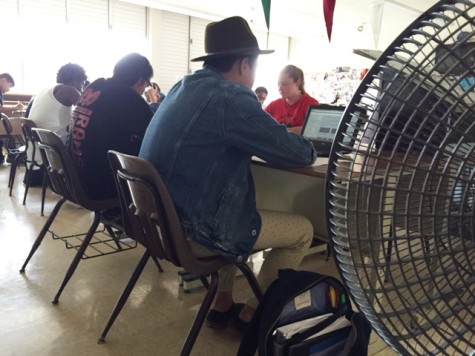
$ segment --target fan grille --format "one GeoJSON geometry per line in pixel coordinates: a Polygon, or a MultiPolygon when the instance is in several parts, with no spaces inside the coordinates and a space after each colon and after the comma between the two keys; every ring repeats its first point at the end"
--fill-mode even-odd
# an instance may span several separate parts
{"type": "Polygon", "coordinates": [[[445,1],[435,5],[406,29],[380,57],[361,84],[345,112],[330,155],[328,175],[328,228],[338,268],[356,303],[382,338],[394,349],[403,354],[470,354],[475,348],[475,209],[473,202],[475,195],[475,91],[473,82],[475,67],[475,6],[473,1],[445,1]]]}

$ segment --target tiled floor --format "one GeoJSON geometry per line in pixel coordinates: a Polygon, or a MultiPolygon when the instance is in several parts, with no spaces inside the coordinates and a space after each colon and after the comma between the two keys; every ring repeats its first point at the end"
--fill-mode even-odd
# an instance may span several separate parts
{"type": "MultiPolygon", "coordinates": [[[[66,250],[63,242],[54,240],[48,235],[28,265],[25,274],[20,274],[19,270],[46,218],[40,216],[40,188],[31,188],[25,207],[21,204],[24,188],[22,183],[23,169],[17,176],[12,198],[8,196],[7,183],[10,166],[0,166],[0,355],[178,355],[189,328],[203,297],[203,287],[187,294],[178,286],[177,268],[167,263],[163,263],[164,273],[160,274],[153,263],[148,264],[129,300],[110,332],[106,344],[98,345],[97,340],[118,297],[143,253],[143,247],[121,253],[82,261],[63,293],[58,305],[50,304],[74,255],[73,250],[66,250]]],[[[216,331],[203,327],[194,348],[193,355],[235,355],[239,343],[239,335],[231,330],[216,331]]],[[[61,234],[86,231],[92,215],[70,204],[66,204],[53,225],[53,230],[61,234]]],[[[302,265],[304,269],[337,275],[334,261],[327,262],[321,253],[307,256],[302,265]]],[[[395,355],[373,332],[370,355],[395,355]]],[[[243,299],[248,292],[247,285],[241,278],[237,278],[237,300],[243,299]]],[[[48,192],[45,213],[51,212],[57,197],[48,192]]]]}

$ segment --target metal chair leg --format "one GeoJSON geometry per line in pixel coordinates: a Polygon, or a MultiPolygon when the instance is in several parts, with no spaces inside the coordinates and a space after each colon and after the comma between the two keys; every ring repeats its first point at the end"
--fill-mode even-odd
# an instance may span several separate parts
{"type": "Polygon", "coordinates": [[[219,276],[217,270],[211,274],[211,279],[207,293],[203,302],[200,308],[193,324],[186,339],[183,347],[180,353],[181,356],[186,356],[190,355],[192,349],[203,324],[206,316],[211,306],[211,304],[216,294],[219,280],[219,276]]]}
{"type": "Polygon", "coordinates": [[[105,339],[110,329],[121,311],[134,287],[144,268],[150,256],[147,249],[133,273],[127,285],[119,299],[104,330],[103,331],[98,341],[99,344],[105,343],[105,339]]]}
{"type": "Polygon", "coordinates": [[[23,158],[22,155],[17,155],[19,156],[16,156],[11,165],[10,176],[9,188],[10,188],[9,192],[9,196],[12,196],[12,191],[15,178],[16,174],[16,169],[17,171],[19,161],[23,158]]]}
{"type": "Polygon", "coordinates": [[[209,287],[209,283],[207,277],[208,276],[202,275],[201,274],[200,279],[206,289],[210,288],[209,287]]]}
{"type": "Polygon", "coordinates": [[[156,256],[151,256],[152,259],[156,265],[160,273],[163,273],[164,271],[156,256]]]}
{"type": "Polygon", "coordinates": [[[31,173],[33,169],[34,164],[31,164],[29,169],[27,169],[25,173],[26,177],[25,182],[25,190],[24,192],[23,203],[21,204],[25,205],[26,201],[27,193],[28,195],[29,188],[31,184],[31,173]]]}
{"type": "Polygon", "coordinates": [[[45,200],[47,185],[47,174],[44,168],[43,169],[43,176],[42,187],[42,191],[41,210],[41,216],[44,216],[44,208],[45,200]]]}
{"type": "Polygon", "coordinates": [[[12,194],[13,184],[15,178],[16,170],[16,157],[11,164],[10,169],[9,180],[8,187],[10,188],[9,191],[9,196],[13,195],[12,194]]]}
{"type": "Polygon", "coordinates": [[[106,225],[105,223],[105,228],[109,235],[111,236],[115,243],[118,250],[122,250],[122,246],[120,244],[119,239],[116,233],[115,233],[110,225],[106,225]]]}
{"type": "Polygon", "coordinates": [[[31,249],[29,254],[22,267],[19,272],[24,274],[26,266],[33,255],[40,245],[43,239],[59,211],[61,207],[64,203],[66,200],[63,196],[57,203],[55,207],[49,217],[47,221],[38,235],[31,249]]]}
{"type": "Polygon", "coordinates": [[[59,302],[59,298],[62,292],[67,284],[74,273],[78,265],[96,230],[100,220],[100,213],[95,211],[93,222],[88,231],[77,252],[73,260],[57,293],[52,302],[53,304],[57,304],[59,302]]]}
{"type": "Polygon", "coordinates": [[[263,295],[262,291],[253,272],[246,263],[236,263],[236,265],[241,271],[247,280],[254,294],[259,302],[261,302],[263,295]]]}

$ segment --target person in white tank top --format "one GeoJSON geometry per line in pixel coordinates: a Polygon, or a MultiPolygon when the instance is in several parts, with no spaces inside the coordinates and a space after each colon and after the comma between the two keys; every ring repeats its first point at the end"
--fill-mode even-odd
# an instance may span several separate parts
{"type": "Polygon", "coordinates": [[[28,117],[30,119],[36,123],[37,127],[47,129],[54,132],[64,141],[67,134],[67,128],[70,122],[73,108],[80,96],[87,79],[84,68],[76,64],[68,63],[60,68],[57,74],[57,85],[53,87],[43,90],[34,97],[28,117]]]}

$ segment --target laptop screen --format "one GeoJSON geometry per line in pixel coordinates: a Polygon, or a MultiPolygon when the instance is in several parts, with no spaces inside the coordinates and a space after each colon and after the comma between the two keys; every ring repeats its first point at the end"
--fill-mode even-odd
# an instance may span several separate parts
{"type": "Polygon", "coordinates": [[[310,106],[307,116],[302,129],[301,135],[306,138],[312,141],[318,141],[332,143],[336,134],[337,130],[345,108],[341,107],[328,108],[322,105],[318,106],[310,106]]]}
{"type": "MultiPolygon", "coordinates": [[[[318,155],[325,157],[329,155],[331,150],[332,145],[345,110],[344,106],[334,106],[326,104],[322,104],[317,106],[311,106],[308,111],[300,134],[311,141],[318,155]]],[[[352,146],[353,147],[359,133],[367,119],[366,110],[357,107],[351,115],[351,118],[346,127],[342,142],[338,147],[338,152],[350,152],[352,146]]]]}

